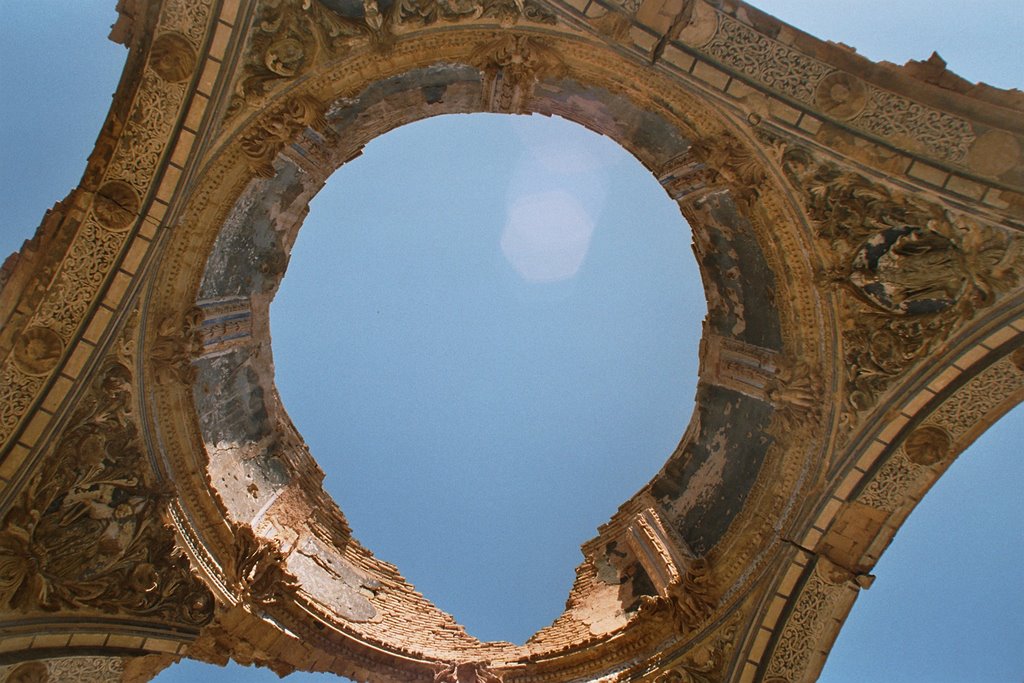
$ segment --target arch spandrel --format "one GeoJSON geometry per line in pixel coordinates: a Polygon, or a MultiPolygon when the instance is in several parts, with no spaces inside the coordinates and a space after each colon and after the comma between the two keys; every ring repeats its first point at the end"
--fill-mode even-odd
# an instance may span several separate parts
{"type": "MultiPolygon", "coordinates": [[[[2,533],[14,540],[68,533],[52,512],[82,503],[70,494],[85,473],[67,454],[93,448],[101,468],[139,472],[136,484],[115,486],[123,515],[86,531],[102,536],[136,529],[137,544],[109,543],[104,552],[136,563],[129,573],[108,562],[102,600],[80,588],[88,577],[44,568],[53,606],[25,571],[3,592],[0,615],[12,628],[1,663],[106,649],[127,661],[146,653],[259,663],[277,670],[322,669],[373,680],[800,680],[816,677],[842,619],[884,547],[918,498],[969,442],[1022,398],[1021,188],[1019,93],[963,84],[935,63],[880,66],[794,30],[746,5],[650,0],[637,4],[481,1],[463,9],[445,3],[227,2],[213,5],[167,0],[119,23],[132,50],[128,70],[82,186],[42,228],[42,238],[68,247],[4,271],[4,360],[2,533]],[[523,647],[478,643],[354,541],[343,516],[320,489],[322,474],[274,394],[266,310],[308,201],[332,170],[391,127],[438,113],[479,110],[559,114],[618,140],[657,176],[690,222],[709,300],[696,417],[664,469],[588,542],[566,613],[523,647]],[[595,580],[604,545],[613,540],[628,546],[651,587],[628,607],[595,580]],[[717,457],[705,444],[712,430],[729,434],[720,493],[732,512],[701,505],[694,472],[717,457]],[[227,401],[259,393],[262,407],[242,425],[200,419],[204,387],[227,401]],[[234,343],[267,348],[246,385],[230,386],[218,372],[234,343]],[[729,409],[756,423],[756,443],[720,417],[729,409]],[[115,422],[93,426],[104,405],[120,406],[115,422]],[[247,263],[230,258],[241,244],[259,247],[247,263]],[[231,481],[243,461],[260,480],[231,481]]],[[[4,543],[2,560],[17,573],[27,558],[4,543]]]]}

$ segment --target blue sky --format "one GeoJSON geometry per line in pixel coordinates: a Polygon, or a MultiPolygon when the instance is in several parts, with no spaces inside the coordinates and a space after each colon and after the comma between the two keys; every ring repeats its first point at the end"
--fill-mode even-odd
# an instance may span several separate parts
{"type": "MultiPolygon", "coordinates": [[[[560,612],[584,539],[656,471],[681,434],[691,410],[702,299],[685,225],[651,177],[615,145],[562,122],[476,116],[427,121],[400,129],[369,145],[364,156],[340,170],[314,202],[272,315],[278,381],[286,406],[328,474],[327,485],[348,515],[358,538],[401,569],[424,593],[482,637],[521,641],[560,612]],[[557,243],[538,244],[535,225],[518,217],[555,212],[563,216],[557,243]]],[[[858,600],[821,678],[825,681],[1021,681],[1024,677],[1024,504],[1019,493],[1024,414],[1019,407],[963,455],[915,511],[875,570],[879,578],[858,600]]],[[[0,139],[1,257],[19,248],[48,208],[78,182],[118,80],[126,50],[105,40],[115,2],[0,1],[0,139]]],[[[1024,87],[1024,4],[844,1],[759,2],[758,6],[822,38],[849,43],[868,57],[900,63],[938,51],[961,76],[1005,87],[1024,87]]],[[[271,672],[190,664],[172,667],[157,680],[275,680],[271,672]]]]}

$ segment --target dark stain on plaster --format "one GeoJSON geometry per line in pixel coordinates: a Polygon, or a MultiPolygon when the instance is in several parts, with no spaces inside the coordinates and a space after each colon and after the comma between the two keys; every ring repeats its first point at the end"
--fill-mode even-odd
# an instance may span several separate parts
{"type": "Polygon", "coordinates": [[[240,348],[221,355],[202,358],[194,362],[197,372],[194,395],[199,415],[202,434],[205,442],[214,446],[221,443],[245,444],[258,442],[270,435],[271,429],[264,399],[264,391],[257,373],[247,362],[251,351],[247,348],[240,348]]]}
{"type": "Polygon", "coordinates": [[[743,216],[727,192],[719,192],[704,199],[699,208],[702,219],[694,228],[702,232],[698,237],[698,259],[709,300],[708,322],[712,330],[721,336],[732,337],[754,345],[779,351],[782,347],[781,328],[775,300],[775,282],[773,273],[768,266],[748,220],[743,216]]]}
{"type": "Polygon", "coordinates": [[[674,126],[657,114],[640,109],[628,99],[605,90],[584,85],[569,79],[547,80],[536,85],[532,106],[541,113],[556,114],[572,120],[588,120],[596,123],[595,132],[610,136],[629,150],[651,169],[659,169],[670,160],[684,153],[692,143],[674,126]]]}
{"type": "Polygon", "coordinates": [[[658,501],[664,513],[690,547],[699,555],[704,555],[719,541],[736,515],[741,510],[760,469],[772,440],[765,434],[774,409],[766,403],[720,387],[700,384],[697,397],[699,429],[695,437],[682,452],[674,456],[652,483],[651,493],[658,501]]]}
{"type": "Polygon", "coordinates": [[[275,221],[276,216],[288,210],[305,190],[301,173],[291,162],[277,165],[277,174],[273,179],[256,181],[246,192],[222,227],[208,261],[200,288],[199,299],[213,299],[229,296],[246,296],[276,289],[287,263],[287,256],[275,221]]]}

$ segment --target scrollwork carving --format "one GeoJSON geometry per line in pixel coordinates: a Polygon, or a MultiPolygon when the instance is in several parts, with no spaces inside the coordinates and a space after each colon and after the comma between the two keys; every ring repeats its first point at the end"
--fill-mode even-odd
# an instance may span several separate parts
{"type": "Polygon", "coordinates": [[[188,562],[177,550],[172,532],[161,521],[166,495],[147,471],[133,417],[130,370],[118,361],[107,361],[54,450],[5,515],[0,526],[0,606],[21,611],[41,610],[45,611],[85,609],[156,617],[192,626],[205,624],[212,616],[212,599],[207,589],[190,575],[188,562]]]}
{"type": "Polygon", "coordinates": [[[643,596],[637,615],[654,623],[667,623],[676,632],[681,635],[689,633],[706,620],[714,610],[715,602],[710,593],[711,579],[710,567],[706,558],[692,558],[686,565],[681,580],[669,587],[668,594],[663,596],[643,596]]]}
{"type": "Polygon", "coordinates": [[[467,662],[463,663],[451,663],[439,665],[434,677],[434,683],[502,683],[502,677],[491,671],[485,664],[478,662],[467,662]]]}
{"type": "Polygon", "coordinates": [[[956,217],[936,206],[908,196],[829,163],[818,162],[803,148],[791,147],[783,152],[783,169],[796,188],[803,192],[806,210],[820,238],[828,243],[835,260],[825,278],[857,295],[855,301],[848,301],[849,321],[843,334],[847,369],[846,425],[851,428],[858,412],[869,409],[900,374],[950,336],[952,331],[1019,281],[1022,246],[1002,230],[956,217]]]}
{"type": "Polygon", "coordinates": [[[201,308],[194,307],[185,314],[184,321],[172,315],[166,318],[159,324],[156,339],[150,348],[147,354],[153,365],[157,381],[161,383],[176,382],[187,385],[191,384],[195,374],[191,361],[202,349],[202,341],[200,331],[203,315],[201,308]]]}
{"type": "Polygon", "coordinates": [[[311,126],[321,130],[326,129],[327,125],[324,115],[325,108],[323,104],[307,96],[291,97],[261,120],[247,133],[240,139],[240,146],[257,175],[267,178],[274,177],[273,160],[281,149],[304,129],[311,126]]]}
{"type": "Polygon", "coordinates": [[[549,9],[535,0],[401,0],[398,4],[399,19],[402,23],[413,22],[429,25],[439,21],[456,21],[482,18],[499,20],[503,26],[515,25],[521,18],[534,23],[556,24],[556,15],[549,9]]]}
{"type": "Polygon", "coordinates": [[[307,71],[321,54],[331,57],[341,56],[350,50],[353,38],[368,37],[372,29],[361,16],[347,17],[329,9],[317,0],[270,0],[262,3],[255,23],[247,60],[228,111],[229,116],[237,113],[245,106],[259,101],[277,81],[298,77],[307,71]]]}
{"type": "Polygon", "coordinates": [[[566,70],[564,62],[555,50],[541,40],[523,35],[505,35],[500,38],[478,49],[470,61],[484,73],[483,91],[486,109],[497,112],[516,113],[524,111],[536,83],[543,77],[563,75],[566,70]]]}
{"type": "Polygon", "coordinates": [[[820,415],[821,399],[822,394],[820,381],[810,364],[792,359],[785,359],[780,364],[776,373],[769,378],[766,387],[767,398],[775,407],[787,430],[795,429],[820,415]]]}
{"type": "Polygon", "coordinates": [[[277,541],[260,538],[249,526],[240,524],[235,526],[234,537],[234,552],[231,565],[227,568],[229,577],[239,600],[260,605],[274,604],[287,595],[291,601],[298,586],[297,578],[286,570],[286,559],[277,541]]]}

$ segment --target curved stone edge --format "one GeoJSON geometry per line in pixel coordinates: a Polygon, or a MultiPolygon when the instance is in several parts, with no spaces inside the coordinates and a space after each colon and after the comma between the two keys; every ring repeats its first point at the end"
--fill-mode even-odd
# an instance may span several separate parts
{"type": "Polygon", "coordinates": [[[1024,92],[971,85],[946,71],[937,58],[900,67],[885,62],[875,63],[845,46],[817,39],[739,0],[712,3],[705,0],[558,0],[556,4],[565,14],[566,20],[604,36],[607,41],[668,72],[690,76],[731,101],[753,119],[768,121],[873,168],[961,202],[975,202],[1000,216],[1024,222],[1024,169],[1021,160],[1024,147],[1024,92]],[[838,83],[847,100],[839,102],[829,94],[838,83]]]}
{"type": "Polygon", "coordinates": [[[889,411],[893,417],[875,431],[873,438],[817,507],[817,516],[792,543],[788,561],[780,568],[755,628],[751,629],[735,672],[736,680],[799,683],[817,679],[834,641],[860,590],[869,588],[875,577],[869,573],[912,510],[958,455],[999,418],[1024,400],[1024,316],[1005,322],[922,379],[914,393],[889,411]],[[918,438],[927,432],[944,436],[931,440],[918,438]]]}

